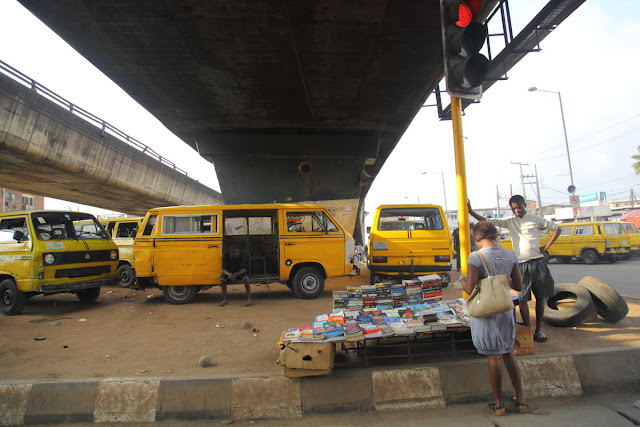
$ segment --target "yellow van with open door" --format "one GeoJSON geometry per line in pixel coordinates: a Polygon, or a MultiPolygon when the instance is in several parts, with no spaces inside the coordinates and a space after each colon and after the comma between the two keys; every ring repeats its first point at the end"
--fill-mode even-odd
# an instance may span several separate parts
{"type": "Polygon", "coordinates": [[[324,291],[324,278],[360,274],[353,261],[355,245],[354,238],[320,205],[266,204],[261,205],[236,205],[182,206],[152,209],[146,214],[134,241],[134,252],[137,280],[134,287],[138,289],[155,286],[162,288],[164,299],[174,304],[184,304],[192,301],[197,292],[219,284],[222,271],[222,257],[232,245],[238,246],[248,261],[250,280],[254,283],[284,283],[302,299],[316,298],[324,291]]]}
{"type": "Polygon", "coordinates": [[[443,284],[450,282],[452,251],[451,233],[442,208],[436,205],[382,205],[377,208],[373,218],[372,226],[368,228],[369,235],[368,246],[368,266],[371,273],[371,284],[389,278],[403,279],[428,274],[440,274],[443,284]]]}
{"type": "Polygon", "coordinates": [[[118,250],[108,234],[92,214],[78,212],[38,210],[31,211],[8,212],[0,214],[0,308],[3,313],[9,315],[19,314],[23,309],[26,299],[38,294],[73,293],[83,302],[91,302],[98,298],[101,286],[115,285],[117,281],[118,250]]]}
{"type": "Polygon", "coordinates": [[[120,217],[118,218],[111,218],[99,220],[109,234],[119,250],[119,256],[118,275],[120,279],[118,285],[122,287],[131,287],[136,281],[135,262],[133,252],[134,239],[144,217],[120,217]]]}

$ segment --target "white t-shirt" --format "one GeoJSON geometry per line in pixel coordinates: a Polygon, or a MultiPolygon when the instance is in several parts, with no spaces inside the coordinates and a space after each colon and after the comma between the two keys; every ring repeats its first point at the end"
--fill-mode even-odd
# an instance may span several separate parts
{"type": "Polygon", "coordinates": [[[514,216],[506,218],[496,218],[488,219],[489,222],[498,227],[507,228],[510,232],[514,252],[521,263],[529,260],[544,257],[540,252],[540,244],[541,230],[549,230],[553,231],[558,228],[557,224],[537,215],[527,213],[521,218],[514,216]]]}

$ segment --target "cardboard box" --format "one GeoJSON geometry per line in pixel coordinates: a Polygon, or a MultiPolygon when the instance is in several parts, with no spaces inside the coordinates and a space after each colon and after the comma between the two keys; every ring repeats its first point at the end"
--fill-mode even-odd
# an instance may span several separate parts
{"type": "Polygon", "coordinates": [[[518,323],[515,324],[516,334],[516,340],[514,344],[514,351],[516,356],[523,355],[527,355],[534,354],[534,347],[533,330],[526,326],[518,323]]]}
{"type": "MultiPolygon", "coordinates": [[[[335,342],[330,342],[326,343],[287,343],[281,351],[278,363],[284,366],[284,368],[303,370],[329,370],[329,374],[334,367],[335,355],[335,342]]],[[[315,374],[318,375],[325,375],[323,374],[315,374]]]]}

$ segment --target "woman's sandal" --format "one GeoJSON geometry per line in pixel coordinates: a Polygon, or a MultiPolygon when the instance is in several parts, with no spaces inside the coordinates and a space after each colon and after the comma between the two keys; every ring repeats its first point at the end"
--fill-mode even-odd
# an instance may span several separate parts
{"type": "Polygon", "coordinates": [[[529,409],[528,408],[528,404],[524,402],[518,402],[516,398],[514,396],[513,401],[513,403],[516,407],[520,413],[528,413],[529,409]]]}
{"type": "Polygon", "coordinates": [[[489,409],[496,415],[498,416],[502,416],[505,415],[506,411],[504,407],[505,406],[497,406],[496,407],[495,402],[492,402],[488,404],[489,409]]]}

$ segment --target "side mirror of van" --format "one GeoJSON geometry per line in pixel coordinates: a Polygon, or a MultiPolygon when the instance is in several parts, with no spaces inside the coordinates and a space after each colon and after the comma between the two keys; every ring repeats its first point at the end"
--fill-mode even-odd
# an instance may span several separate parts
{"type": "Polygon", "coordinates": [[[22,242],[23,237],[24,239],[24,234],[22,231],[16,230],[13,235],[13,239],[17,241],[18,243],[22,242]]]}
{"type": "Polygon", "coordinates": [[[369,225],[366,229],[366,232],[369,233],[371,232],[371,228],[369,225]]]}

